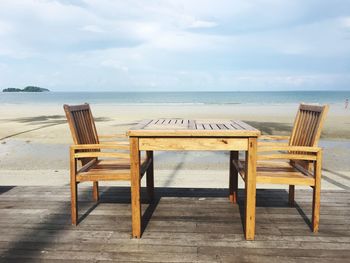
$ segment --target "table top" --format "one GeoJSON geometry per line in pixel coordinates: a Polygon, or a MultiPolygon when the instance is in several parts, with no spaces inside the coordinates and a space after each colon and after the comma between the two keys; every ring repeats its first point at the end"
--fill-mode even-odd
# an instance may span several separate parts
{"type": "Polygon", "coordinates": [[[242,121],[236,120],[195,120],[175,118],[173,119],[157,119],[145,120],[128,130],[127,135],[133,137],[133,136],[142,137],[167,137],[171,136],[182,137],[257,137],[261,134],[259,130],[242,121]]]}

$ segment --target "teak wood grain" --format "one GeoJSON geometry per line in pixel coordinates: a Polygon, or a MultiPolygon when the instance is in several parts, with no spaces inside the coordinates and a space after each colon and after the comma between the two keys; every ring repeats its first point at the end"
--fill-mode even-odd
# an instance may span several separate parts
{"type": "Polygon", "coordinates": [[[158,151],[167,150],[179,151],[186,150],[197,150],[197,151],[210,149],[214,151],[222,151],[226,150],[235,149],[244,151],[248,149],[248,144],[246,139],[242,138],[139,138],[140,150],[149,150],[153,151],[158,150],[158,151]]]}
{"type": "Polygon", "coordinates": [[[258,136],[260,135],[260,131],[249,125],[241,121],[210,120],[206,121],[196,120],[192,120],[176,119],[176,122],[171,122],[171,119],[154,119],[152,120],[146,120],[134,127],[128,130],[127,135],[133,137],[131,136],[145,137],[149,136],[166,137],[170,136],[199,137],[207,137],[205,136],[214,137],[235,137],[258,136]]]}
{"type": "MultiPolygon", "coordinates": [[[[247,188],[247,192],[245,200],[246,204],[245,225],[245,236],[247,240],[253,240],[255,233],[255,185],[257,138],[260,134],[260,131],[249,125],[241,121],[225,120],[200,120],[178,119],[152,119],[143,121],[130,129],[127,133],[130,139],[131,150],[130,157],[132,164],[131,168],[132,202],[132,237],[141,238],[142,220],[141,216],[140,189],[140,185],[139,152],[143,150],[147,151],[149,155],[153,156],[153,151],[189,151],[193,150],[220,151],[230,151],[232,158],[238,158],[238,151],[247,151],[246,159],[248,166],[247,173],[249,178],[247,188]]],[[[232,202],[236,202],[237,183],[234,179],[234,170],[231,166],[230,171],[230,176],[229,197],[232,202]]],[[[153,194],[153,178],[150,183],[151,197],[153,194]]]]}
{"type": "MultiPolygon", "coordinates": [[[[303,185],[313,187],[312,218],[312,228],[313,232],[317,232],[319,227],[321,176],[322,154],[322,149],[318,147],[319,140],[328,109],[328,105],[321,106],[301,104],[298,111],[294,122],[294,126],[290,137],[270,136],[261,136],[262,139],[268,140],[268,142],[259,142],[257,151],[259,152],[258,159],[259,160],[257,170],[256,183],[281,184],[289,184],[289,204],[293,207],[295,195],[295,185],[303,185]],[[284,142],[276,142],[276,140],[285,140],[288,139],[288,143],[284,142]]],[[[231,160],[236,170],[232,173],[235,177],[237,171],[247,183],[250,177],[245,174],[249,167],[244,161],[239,161],[236,157],[231,160]]],[[[232,178],[233,182],[238,178],[232,178]]]]}
{"type": "MultiPolygon", "coordinates": [[[[106,142],[100,143],[100,141],[89,104],[81,105],[63,105],[74,143],[70,148],[70,175],[71,197],[71,221],[73,225],[77,225],[78,221],[78,202],[77,198],[78,192],[78,183],[90,181],[93,182],[93,199],[97,202],[99,199],[98,181],[131,181],[132,174],[130,168],[130,146],[123,142],[118,141],[112,142],[106,142]],[[77,168],[80,161],[80,169],[77,168]]],[[[150,155],[139,167],[141,176],[147,172],[149,178],[153,176],[153,168],[152,159],[150,155]]],[[[102,136],[105,138],[120,138],[124,136],[115,134],[113,135],[102,136]]]]}

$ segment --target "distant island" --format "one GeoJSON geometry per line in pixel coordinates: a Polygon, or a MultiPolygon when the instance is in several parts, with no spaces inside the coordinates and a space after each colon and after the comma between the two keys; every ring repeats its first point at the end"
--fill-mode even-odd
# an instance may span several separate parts
{"type": "Polygon", "coordinates": [[[3,92],[47,92],[51,91],[47,89],[34,86],[28,86],[23,89],[15,88],[9,88],[3,89],[3,92]]]}

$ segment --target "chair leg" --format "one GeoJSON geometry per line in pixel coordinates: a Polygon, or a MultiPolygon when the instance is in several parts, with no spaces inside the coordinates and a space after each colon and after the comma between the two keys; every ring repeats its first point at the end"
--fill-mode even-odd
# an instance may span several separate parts
{"type": "Polygon", "coordinates": [[[238,195],[237,197],[238,187],[238,172],[233,164],[233,160],[238,160],[238,151],[231,151],[230,154],[229,182],[229,198],[232,203],[236,204],[237,203],[238,195]]]}
{"type": "Polygon", "coordinates": [[[319,226],[320,205],[320,187],[316,187],[316,185],[313,190],[313,200],[312,217],[312,229],[314,233],[318,232],[319,226]]]}
{"type": "Polygon", "coordinates": [[[72,225],[77,225],[78,217],[78,206],[77,201],[78,203],[77,196],[77,183],[76,179],[77,165],[77,161],[74,156],[75,152],[74,148],[70,148],[70,178],[71,198],[71,221],[72,225]]]}
{"type": "Polygon", "coordinates": [[[78,218],[78,214],[77,209],[78,211],[77,196],[77,183],[75,182],[71,182],[71,219],[72,225],[77,225],[78,218]]]}
{"type": "Polygon", "coordinates": [[[294,207],[295,203],[294,201],[295,197],[295,185],[289,185],[289,206],[294,207]]]}
{"type": "Polygon", "coordinates": [[[99,200],[99,188],[98,181],[94,181],[93,184],[93,200],[96,202],[100,201],[99,200]]]}
{"type": "Polygon", "coordinates": [[[154,166],[153,151],[147,151],[146,154],[147,154],[147,158],[152,160],[146,172],[146,181],[148,196],[150,201],[153,201],[154,197],[154,166]]]}
{"type": "Polygon", "coordinates": [[[314,165],[315,181],[315,185],[313,189],[313,197],[312,218],[312,229],[314,233],[318,232],[319,228],[320,207],[320,203],[321,185],[321,167],[322,155],[322,151],[321,151],[317,153],[317,160],[314,165]]]}

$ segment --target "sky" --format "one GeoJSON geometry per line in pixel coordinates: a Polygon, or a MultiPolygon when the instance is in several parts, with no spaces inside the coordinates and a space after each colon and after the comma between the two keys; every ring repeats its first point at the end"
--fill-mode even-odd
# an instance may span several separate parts
{"type": "Polygon", "coordinates": [[[11,87],[22,88],[28,85],[40,86],[55,91],[234,91],[297,90],[350,90],[350,0],[206,0],[37,0],[0,0],[0,89],[11,87]]]}

